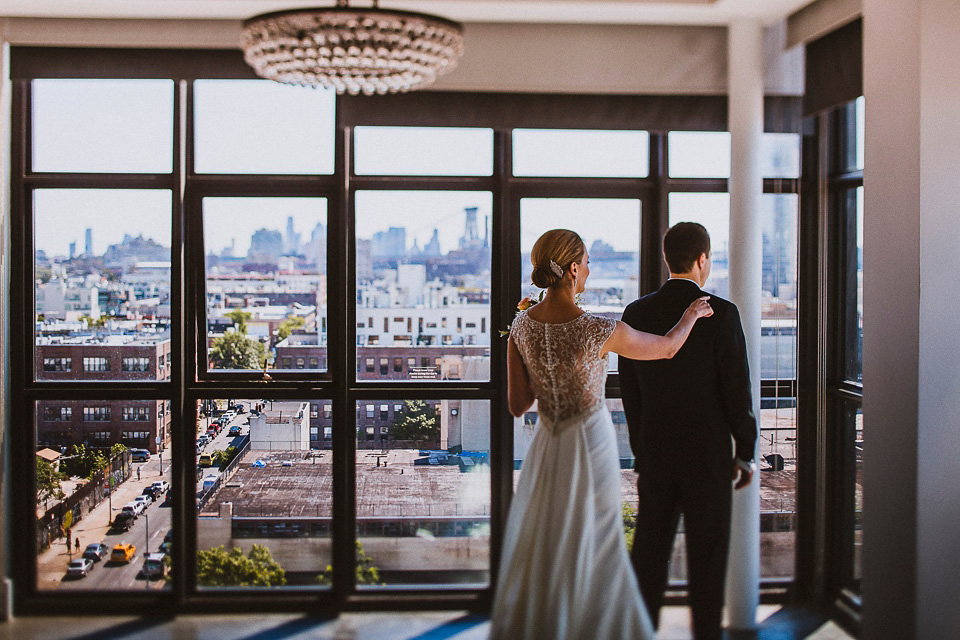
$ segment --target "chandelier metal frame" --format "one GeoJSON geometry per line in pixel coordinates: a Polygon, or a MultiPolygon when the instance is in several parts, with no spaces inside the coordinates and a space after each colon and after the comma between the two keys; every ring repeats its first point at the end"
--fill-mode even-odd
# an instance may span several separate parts
{"type": "Polygon", "coordinates": [[[463,53],[463,24],[430,14],[379,8],[376,1],[372,7],[350,7],[347,0],[337,0],[336,6],[285,10],[258,15],[244,21],[242,45],[245,60],[260,77],[288,84],[332,88],[341,94],[380,94],[411,91],[432,84],[437,77],[454,69],[463,53]]]}

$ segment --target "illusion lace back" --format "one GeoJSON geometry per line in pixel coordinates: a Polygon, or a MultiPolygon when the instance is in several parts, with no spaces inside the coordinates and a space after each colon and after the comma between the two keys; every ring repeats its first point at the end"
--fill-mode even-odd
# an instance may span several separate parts
{"type": "Polygon", "coordinates": [[[538,401],[538,412],[553,424],[590,411],[603,403],[607,364],[601,356],[601,349],[616,327],[616,320],[585,313],[566,323],[552,324],[539,322],[523,311],[516,319],[510,332],[527,367],[538,401]]]}

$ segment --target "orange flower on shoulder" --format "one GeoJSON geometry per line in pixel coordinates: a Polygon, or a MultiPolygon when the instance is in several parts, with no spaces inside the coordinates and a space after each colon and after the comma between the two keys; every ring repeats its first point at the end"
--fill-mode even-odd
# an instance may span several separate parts
{"type": "Polygon", "coordinates": [[[528,309],[536,303],[528,296],[519,301],[517,305],[518,311],[524,311],[528,309]]]}

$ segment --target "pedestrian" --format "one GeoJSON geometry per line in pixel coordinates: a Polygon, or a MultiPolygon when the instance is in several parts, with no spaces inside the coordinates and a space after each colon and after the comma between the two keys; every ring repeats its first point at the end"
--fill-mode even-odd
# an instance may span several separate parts
{"type": "Polygon", "coordinates": [[[75,541],[75,548],[78,553],[79,553],[80,546],[81,546],[79,538],[76,538],[75,541]]]}
{"type": "Polygon", "coordinates": [[[137,476],[138,482],[141,478],[141,472],[140,467],[137,467],[137,476]]]}

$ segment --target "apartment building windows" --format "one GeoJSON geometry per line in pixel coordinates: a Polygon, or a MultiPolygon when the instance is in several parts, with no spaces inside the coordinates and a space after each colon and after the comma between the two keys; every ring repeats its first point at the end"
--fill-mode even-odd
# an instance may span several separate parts
{"type": "Polygon", "coordinates": [[[72,365],[72,358],[66,357],[43,358],[43,370],[48,372],[71,371],[72,365]]]}
{"type": "Polygon", "coordinates": [[[151,413],[148,407],[140,406],[135,407],[122,407],[122,419],[125,421],[147,421],[151,419],[151,413]]]}
{"type": "Polygon", "coordinates": [[[44,406],[43,413],[43,419],[46,421],[53,421],[68,422],[72,420],[72,407],[68,406],[48,406],[44,406]]]}
{"type": "Polygon", "coordinates": [[[85,406],[83,409],[83,420],[87,422],[95,422],[110,421],[111,417],[111,406],[97,406],[91,407],[85,406]]]}
{"type": "MultiPolygon", "coordinates": [[[[122,371],[127,372],[144,372],[149,370],[150,363],[150,359],[145,357],[124,357],[122,360],[122,371]]],[[[162,367],[162,362],[159,363],[162,367]]]]}
{"type": "Polygon", "coordinates": [[[109,359],[105,357],[83,357],[83,368],[84,372],[110,372],[110,366],[109,359]]]}

